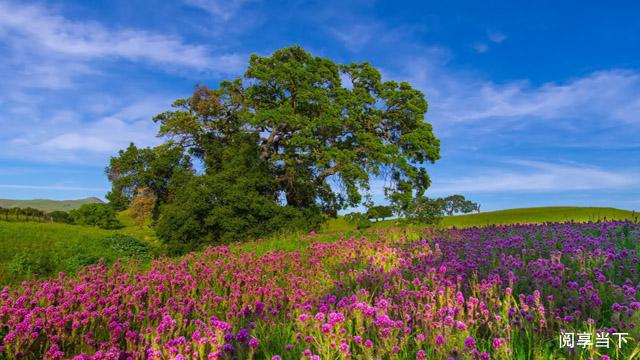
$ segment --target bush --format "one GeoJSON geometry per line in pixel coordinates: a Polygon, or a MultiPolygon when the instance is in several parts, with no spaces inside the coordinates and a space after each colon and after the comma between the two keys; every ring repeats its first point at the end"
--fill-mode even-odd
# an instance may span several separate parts
{"type": "Polygon", "coordinates": [[[380,219],[383,220],[386,218],[391,217],[393,214],[393,209],[391,206],[387,206],[379,205],[381,206],[376,206],[370,207],[367,211],[367,216],[369,219],[373,219],[377,221],[380,219]]]}
{"type": "Polygon", "coordinates": [[[103,241],[105,245],[109,247],[119,258],[130,257],[144,260],[150,258],[150,249],[147,243],[144,242],[133,237],[121,234],[115,234],[105,238],[103,241]]]}
{"type": "Polygon", "coordinates": [[[345,218],[350,224],[355,225],[358,230],[362,230],[367,228],[371,226],[372,224],[367,215],[362,213],[361,213],[356,212],[345,215],[345,218]]]}
{"type": "Polygon", "coordinates": [[[123,226],[117,218],[114,209],[106,204],[93,203],[95,204],[84,204],[79,208],[71,211],[70,216],[75,224],[84,225],[97,226],[104,229],[115,229],[123,227],[123,226]]]}
{"type": "Polygon", "coordinates": [[[433,199],[421,196],[414,199],[407,208],[404,213],[404,220],[410,223],[424,225],[437,224],[442,218],[444,211],[444,204],[443,199],[439,198],[433,199]]]}
{"type": "Polygon", "coordinates": [[[47,253],[28,252],[30,253],[23,252],[21,253],[17,253],[7,265],[7,271],[17,278],[22,278],[29,277],[35,274],[43,276],[49,275],[55,271],[55,263],[47,253]]]}
{"type": "Polygon", "coordinates": [[[73,219],[71,217],[68,212],[57,210],[58,211],[53,211],[47,214],[50,217],[51,221],[59,223],[65,223],[69,224],[73,223],[73,219]]]}

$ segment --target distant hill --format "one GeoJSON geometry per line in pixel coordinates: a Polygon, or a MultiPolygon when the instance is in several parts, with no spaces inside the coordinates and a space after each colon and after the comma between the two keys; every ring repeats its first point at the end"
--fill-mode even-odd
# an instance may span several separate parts
{"type": "MultiPolygon", "coordinates": [[[[629,220],[636,221],[640,220],[640,215],[638,212],[608,207],[572,207],[553,206],[547,207],[518,208],[485,212],[463,215],[445,216],[439,224],[444,227],[465,227],[522,223],[564,222],[569,221],[583,222],[609,220],[629,220]]],[[[395,226],[396,220],[386,220],[374,224],[373,228],[383,228],[395,226]]]]}
{"type": "Polygon", "coordinates": [[[520,208],[479,213],[477,214],[461,215],[445,217],[441,224],[446,227],[451,226],[461,227],[472,226],[479,226],[497,224],[532,223],[575,221],[580,222],[610,220],[635,220],[639,217],[636,212],[608,207],[551,207],[520,208]]]}
{"type": "Polygon", "coordinates": [[[18,200],[0,199],[0,207],[10,208],[13,207],[18,207],[23,208],[30,207],[49,212],[57,210],[67,211],[79,208],[82,204],[98,203],[102,203],[104,202],[95,197],[91,197],[87,198],[74,200],[54,200],[44,199],[22,200],[18,200]]]}

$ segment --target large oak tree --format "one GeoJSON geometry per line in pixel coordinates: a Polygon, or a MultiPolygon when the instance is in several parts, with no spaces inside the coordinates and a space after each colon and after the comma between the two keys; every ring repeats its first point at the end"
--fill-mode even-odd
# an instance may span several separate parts
{"type": "Polygon", "coordinates": [[[266,162],[277,184],[277,191],[282,192],[288,205],[304,208],[320,205],[329,212],[360,203],[362,191],[369,188],[372,177],[387,175],[388,181],[387,193],[423,193],[431,181],[423,166],[427,162],[433,162],[439,158],[439,142],[425,118],[427,103],[422,92],[405,82],[382,81],[380,72],[367,63],[340,65],[328,59],[312,56],[299,46],[279,50],[267,57],[253,55],[243,79],[223,81],[215,90],[199,85],[192,97],[175,102],[173,110],[160,114],[154,119],[161,124],[160,135],[169,137],[191,151],[193,155],[203,160],[207,169],[216,171],[219,147],[227,146],[238,133],[254,134],[261,161],[266,162]]]}
{"type": "MultiPolygon", "coordinates": [[[[247,190],[284,207],[333,215],[340,209],[359,204],[374,178],[385,178],[385,193],[397,203],[408,203],[414,195],[421,195],[431,183],[424,165],[439,159],[439,142],[425,118],[427,104],[423,93],[406,82],[382,81],[380,72],[368,63],[337,64],[329,59],[313,56],[299,46],[277,50],[270,56],[252,55],[243,78],[222,82],[216,87],[197,86],[192,96],[175,102],[172,109],[156,116],[154,120],[160,124],[159,136],[168,140],[166,146],[184,151],[203,166],[203,173],[194,176],[210,177],[206,184],[215,181],[243,182],[237,177],[256,176],[269,179],[267,184],[247,190]],[[231,158],[243,164],[251,164],[253,171],[237,172],[224,164],[231,158]],[[234,147],[243,155],[232,156],[234,147]]],[[[141,181],[120,180],[119,190],[114,187],[113,197],[125,190],[129,197],[132,193],[131,185],[141,181]]],[[[222,201],[223,195],[219,192],[210,202],[222,201]]],[[[125,166],[126,170],[146,167],[125,166]]],[[[118,158],[113,158],[112,163],[118,164],[118,158]]],[[[140,182],[148,186],[149,180],[140,182]]],[[[159,199],[166,194],[158,194],[159,199]]]]}

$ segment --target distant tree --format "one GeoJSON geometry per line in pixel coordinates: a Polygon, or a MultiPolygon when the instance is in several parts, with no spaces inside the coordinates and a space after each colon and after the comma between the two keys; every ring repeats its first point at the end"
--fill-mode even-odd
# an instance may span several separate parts
{"type": "Polygon", "coordinates": [[[152,190],[146,187],[142,187],[137,189],[136,193],[131,202],[129,209],[129,213],[137,227],[142,227],[148,221],[152,219],[157,198],[152,190]]]}
{"type": "Polygon", "coordinates": [[[428,224],[435,224],[439,222],[444,214],[445,210],[445,201],[441,198],[432,199],[424,196],[414,198],[403,212],[403,216],[404,220],[409,222],[423,225],[428,224]]]}
{"type": "Polygon", "coordinates": [[[451,195],[443,199],[444,203],[444,210],[446,215],[450,216],[456,213],[470,213],[479,209],[479,205],[467,199],[461,195],[451,195]]]}
{"type": "Polygon", "coordinates": [[[355,226],[358,230],[362,230],[367,228],[371,226],[372,225],[367,214],[365,214],[357,212],[353,212],[345,215],[345,219],[349,223],[355,226]]]}
{"type": "Polygon", "coordinates": [[[367,211],[367,216],[369,219],[373,219],[377,221],[390,217],[393,215],[393,208],[390,206],[378,205],[380,206],[374,206],[370,207],[367,211]]]}
{"type": "Polygon", "coordinates": [[[69,214],[75,224],[95,226],[105,229],[115,229],[123,226],[117,218],[115,211],[111,207],[106,204],[93,203],[91,204],[84,204],[78,209],[71,210],[69,214]]]}
{"type": "Polygon", "coordinates": [[[47,214],[51,221],[61,223],[73,223],[73,219],[71,217],[68,212],[58,210],[56,211],[52,211],[47,214]]]}

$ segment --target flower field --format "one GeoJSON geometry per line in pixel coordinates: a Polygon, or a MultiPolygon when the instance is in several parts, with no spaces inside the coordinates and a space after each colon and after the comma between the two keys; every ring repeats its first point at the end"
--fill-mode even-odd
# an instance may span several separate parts
{"type": "Polygon", "coordinates": [[[91,266],[73,278],[61,274],[52,280],[24,282],[21,286],[4,288],[0,294],[0,358],[64,359],[344,359],[535,359],[542,358],[610,359],[635,357],[640,348],[640,225],[627,222],[498,226],[430,231],[407,235],[390,231],[365,239],[345,239],[330,243],[317,242],[294,252],[274,251],[259,255],[245,251],[242,245],[218,246],[177,259],[159,259],[146,269],[133,262],[91,266]],[[595,344],[567,344],[560,333],[589,334],[595,344]],[[596,346],[595,339],[607,337],[608,347],[596,346]]]}

